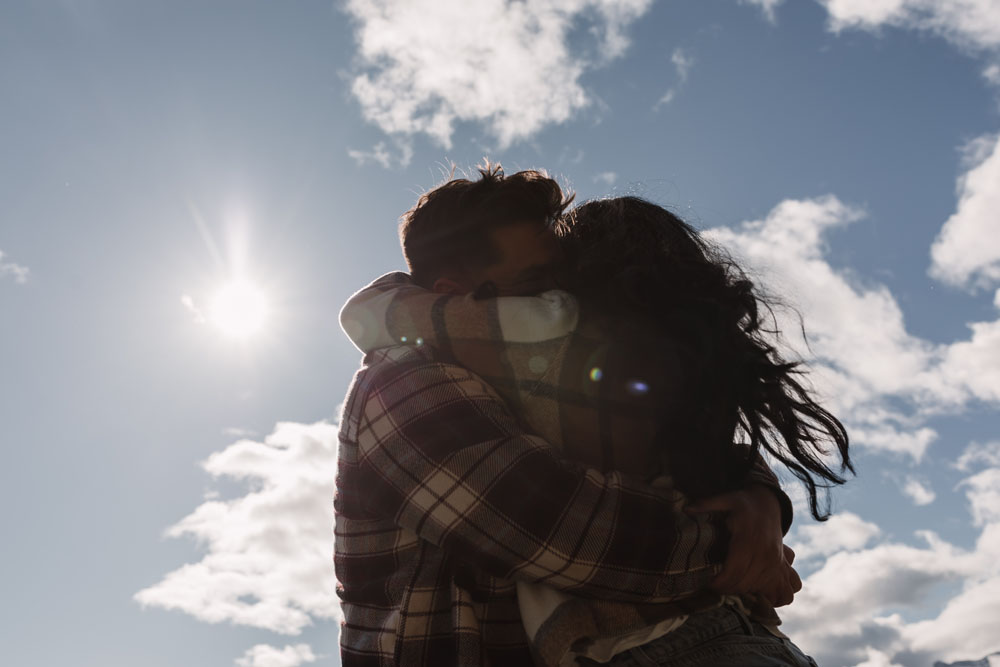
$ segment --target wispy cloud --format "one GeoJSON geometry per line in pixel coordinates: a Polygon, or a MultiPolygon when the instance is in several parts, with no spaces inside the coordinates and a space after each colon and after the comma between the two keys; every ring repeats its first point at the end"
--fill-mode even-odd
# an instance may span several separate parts
{"type": "Polygon", "coordinates": [[[662,107],[670,104],[676,98],[677,94],[677,90],[675,87],[671,87],[664,93],[654,106],[654,110],[657,110],[662,107]]]}
{"type": "Polygon", "coordinates": [[[595,183],[602,183],[609,187],[613,186],[617,182],[618,176],[616,172],[612,171],[606,171],[595,175],[593,179],[595,183]]]}
{"type": "MultiPolygon", "coordinates": [[[[592,101],[580,81],[585,72],[623,54],[628,45],[627,27],[647,10],[652,0],[553,0],[542,3],[508,2],[504,0],[486,0],[468,3],[447,3],[436,0],[347,0],[344,10],[354,19],[359,66],[350,86],[365,118],[392,136],[426,135],[449,148],[457,122],[480,123],[502,147],[531,136],[548,125],[565,122],[592,101]],[[584,47],[579,39],[570,40],[570,34],[592,38],[584,47]],[[579,31],[581,25],[589,26],[589,31],[579,31]]],[[[379,161],[377,149],[371,159],[379,161]]]]}
{"type": "Polygon", "coordinates": [[[282,650],[266,644],[258,644],[247,650],[243,656],[235,661],[236,667],[298,667],[303,664],[315,662],[317,658],[308,644],[286,645],[282,650]]]}
{"type": "Polygon", "coordinates": [[[993,63],[985,67],[982,73],[983,76],[986,81],[991,84],[1000,86],[1000,64],[993,63]]]}
{"type": "Polygon", "coordinates": [[[1000,468],[988,468],[963,481],[961,485],[966,488],[972,510],[975,525],[982,526],[1000,523],[1000,468]]]}
{"type": "Polygon", "coordinates": [[[182,305],[189,313],[192,317],[193,321],[198,324],[204,324],[208,321],[205,313],[203,309],[197,305],[193,297],[188,294],[181,294],[180,301],[182,305]]]}
{"type": "Polygon", "coordinates": [[[249,481],[254,489],[233,501],[208,500],[165,532],[168,537],[192,536],[208,550],[199,562],[188,564],[165,575],[159,583],[138,592],[134,598],[144,606],[180,610],[208,623],[229,622],[294,635],[317,620],[333,620],[339,616],[332,565],[332,500],[336,453],[336,426],[322,422],[310,425],[282,423],[261,443],[242,440],[209,457],[202,465],[211,475],[249,481]]]}
{"type": "Polygon", "coordinates": [[[384,141],[377,142],[369,151],[353,149],[348,149],[348,154],[358,165],[377,164],[387,169],[395,166],[404,167],[408,166],[413,156],[412,142],[407,139],[396,139],[395,148],[391,147],[384,141]]]}
{"type": "Polygon", "coordinates": [[[740,4],[747,4],[754,5],[760,8],[767,20],[773,23],[776,21],[776,9],[784,0],[739,0],[740,4]]]}
{"type": "Polygon", "coordinates": [[[922,506],[932,503],[936,498],[936,494],[926,481],[921,480],[913,476],[908,476],[904,481],[902,489],[904,494],[912,500],[915,505],[922,506]]]}
{"type": "Polygon", "coordinates": [[[16,283],[23,284],[27,282],[29,277],[30,271],[27,267],[5,259],[6,254],[0,249],[0,278],[11,276],[16,283]]]}
{"type": "Polygon", "coordinates": [[[695,63],[694,58],[687,53],[681,48],[676,48],[672,54],[671,61],[675,67],[681,82],[686,82],[691,69],[695,63]]]}
{"type": "Polygon", "coordinates": [[[694,58],[683,49],[679,47],[672,52],[671,61],[674,66],[677,77],[677,83],[665,92],[653,107],[656,110],[663,106],[670,104],[676,97],[682,87],[686,82],[690,72],[695,63],[694,58]]]}
{"type": "Polygon", "coordinates": [[[992,441],[984,443],[974,442],[970,443],[962,454],[956,461],[954,466],[961,471],[968,472],[977,465],[983,465],[995,467],[1000,467],[1000,441],[992,441]]]}
{"type": "Polygon", "coordinates": [[[228,436],[240,438],[250,438],[257,437],[258,433],[252,430],[239,427],[227,427],[222,430],[222,434],[228,436]]]}

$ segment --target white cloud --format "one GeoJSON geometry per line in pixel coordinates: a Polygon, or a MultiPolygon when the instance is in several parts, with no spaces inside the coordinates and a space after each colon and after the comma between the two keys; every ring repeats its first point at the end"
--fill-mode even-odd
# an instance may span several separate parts
{"type": "Polygon", "coordinates": [[[450,147],[456,122],[481,122],[503,147],[531,136],[547,125],[565,122],[592,101],[579,80],[586,71],[623,54],[629,44],[625,29],[648,9],[652,0],[548,0],[544,2],[509,2],[505,0],[482,0],[472,3],[461,0],[347,0],[345,10],[355,21],[359,69],[350,86],[366,118],[389,134],[399,136],[426,134],[445,147],[450,147]],[[572,51],[580,41],[569,37],[590,36],[591,52],[572,51]],[[591,30],[578,30],[583,23],[591,30]]]}
{"type": "Polygon", "coordinates": [[[896,648],[891,640],[899,632],[888,632],[887,636],[873,642],[870,636],[888,628],[884,623],[878,627],[878,620],[892,610],[916,605],[945,583],[959,581],[970,569],[968,556],[930,533],[922,533],[927,546],[913,546],[888,542],[860,551],[843,551],[831,555],[820,569],[804,580],[802,590],[796,597],[795,603],[781,614],[794,641],[823,664],[834,661],[833,655],[841,660],[859,660],[866,645],[885,651],[896,648]]]}
{"type": "Polygon", "coordinates": [[[790,538],[789,544],[795,552],[797,562],[844,551],[855,551],[863,548],[882,533],[876,524],[868,522],[850,511],[832,515],[826,522],[807,524],[798,526],[790,538]]]}
{"type": "Polygon", "coordinates": [[[892,662],[888,655],[876,649],[870,647],[866,647],[865,651],[867,655],[866,659],[862,662],[854,666],[856,667],[904,667],[896,663],[892,662]]]}
{"type": "Polygon", "coordinates": [[[1000,441],[993,441],[984,443],[973,442],[968,445],[963,453],[955,463],[955,467],[960,470],[966,472],[970,471],[974,465],[979,464],[995,467],[1000,467],[1000,441]]]}
{"type": "Polygon", "coordinates": [[[317,658],[312,651],[310,646],[305,644],[287,645],[282,649],[264,644],[259,644],[247,650],[243,657],[236,659],[235,664],[239,667],[298,667],[303,664],[315,662],[317,658]]]}
{"type": "Polygon", "coordinates": [[[740,4],[749,4],[759,7],[769,21],[774,22],[776,18],[775,10],[784,0],[739,0],[740,4]]]}
{"type": "Polygon", "coordinates": [[[992,0],[817,0],[828,10],[832,30],[837,31],[850,28],[873,30],[888,26],[929,31],[942,36],[960,47],[977,50],[988,50],[1000,47],[1000,4],[992,0]]]}
{"type": "MultiPolygon", "coordinates": [[[[935,430],[927,427],[916,428],[912,430],[900,430],[888,424],[862,425],[854,422],[850,431],[851,437],[855,440],[863,443],[872,450],[893,454],[908,456],[918,463],[922,461],[925,454],[931,443],[937,439],[938,435],[935,430]]],[[[857,415],[872,422],[879,417],[875,415],[857,415]]]]}
{"type": "MultiPolygon", "coordinates": [[[[944,660],[978,659],[1000,649],[1000,638],[995,631],[996,619],[1000,617],[1000,509],[1000,468],[992,468],[962,481],[975,523],[983,528],[973,548],[961,549],[924,530],[916,534],[925,544],[914,546],[887,541],[858,551],[857,544],[871,539],[878,529],[856,517],[844,523],[865,526],[860,532],[834,528],[829,535],[843,544],[816,572],[806,578],[794,604],[782,610],[785,631],[821,664],[900,665],[914,667],[944,660]],[[903,619],[899,610],[916,610],[947,585],[959,588],[933,618],[903,619]],[[840,536],[858,533],[849,544],[840,536]]],[[[823,545],[824,529],[817,525],[809,543],[823,545]]]]}
{"type": "MultiPolygon", "coordinates": [[[[990,322],[977,322],[968,324],[973,334],[969,340],[956,342],[950,345],[944,352],[939,375],[943,385],[952,388],[960,394],[972,395],[980,400],[994,402],[1000,401],[1000,319],[990,322]]],[[[1000,302],[1000,289],[997,293],[1000,302]]]]}
{"type": "Polygon", "coordinates": [[[207,548],[204,557],[165,575],[160,582],[135,594],[141,605],[180,610],[211,624],[225,621],[294,635],[317,619],[337,619],[340,609],[334,590],[332,559],[332,500],[336,453],[336,426],[322,422],[310,425],[282,423],[261,443],[242,440],[209,457],[202,465],[211,475],[249,481],[254,489],[238,499],[226,501],[208,500],[165,532],[168,537],[192,536],[207,548]]]}
{"type": "Polygon", "coordinates": [[[1000,208],[1000,135],[981,136],[966,147],[968,170],[960,177],[957,188],[959,200],[957,210],[945,223],[931,249],[931,275],[950,284],[986,287],[1000,282],[1000,235],[998,231],[998,212],[1000,208]]]}
{"type": "Polygon", "coordinates": [[[394,166],[407,167],[413,156],[413,148],[411,142],[404,140],[397,140],[395,152],[384,140],[379,142],[369,151],[353,149],[348,149],[348,154],[358,165],[365,165],[371,163],[377,164],[387,169],[394,166]]]}
{"type": "Polygon", "coordinates": [[[612,171],[606,171],[598,174],[594,177],[594,181],[598,183],[602,183],[610,187],[614,185],[617,181],[618,176],[616,172],[612,171]]]}
{"type": "Polygon", "coordinates": [[[936,499],[936,495],[932,488],[925,482],[909,475],[906,479],[902,489],[905,495],[909,497],[917,506],[922,506],[930,504],[936,499]]]}
{"type": "MultiPolygon", "coordinates": [[[[997,515],[993,508],[991,523],[985,525],[973,551],[964,556],[967,563],[967,570],[960,592],[949,600],[937,616],[901,627],[902,638],[911,650],[922,652],[943,660],[977,659],[1000,650],[1000,638],[995,631],[1000,611],[1000,524],[995,522],[997,515]]],[[[994,469],[988,494],[994,500],[1000,496],[1000,470],[994,469]]],[[[981,487],[969,492],[970,497],[977,492],[986,490],[981,487]]],[[[981,477],[980,483],[987,482],[981,477]]]]}
{"type": "Polygon", "coordinates": [[[5,253],[0,249],[0,278],[7,276],[12,276],[15,282],[22,285],[28,281],[30,270],[26,267],[13,262],[4,260],[5,253]]]}

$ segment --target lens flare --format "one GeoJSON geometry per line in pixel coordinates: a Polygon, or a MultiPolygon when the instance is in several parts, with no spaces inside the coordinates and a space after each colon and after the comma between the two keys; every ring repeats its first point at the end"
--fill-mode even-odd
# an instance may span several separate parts
{"type": "Polygon", "coordinates": [[[643,395],[649,392],[649,386],[647,383],[640,380],[632,380],[627,383],[627,391],[634,395],[643,395]]]}

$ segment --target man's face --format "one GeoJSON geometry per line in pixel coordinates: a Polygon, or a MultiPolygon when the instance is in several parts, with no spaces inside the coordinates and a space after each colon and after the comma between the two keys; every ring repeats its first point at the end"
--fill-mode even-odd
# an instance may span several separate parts
{"type": "Polygon", "coordinates": [[[555,278],[555,272],[562,259],[562,255],[557,237],[550,227],[531,222],[518,222],[493,229],[490,234],[490,240],[497,252],[498,260],[489,266],[468,270],[470,291],[475,291],[489,281],[496,287],[495,296],[527,296],[558,287],[555,278]]]}

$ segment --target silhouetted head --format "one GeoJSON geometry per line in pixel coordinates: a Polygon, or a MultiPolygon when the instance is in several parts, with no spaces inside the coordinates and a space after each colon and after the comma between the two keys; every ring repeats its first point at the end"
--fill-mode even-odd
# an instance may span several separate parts
{"type": "Polygon", "coordinates": [[[665,380],[680,384],[663,392],[658,441],[678,485],[692,496],[703,496],[730,490],[744,481],[750,462],[762,448],[786,465],[807,487],[814,517],[826,518],[817,500],[817,488],[844,482],[844,477],[831,469],[825,460],[828,444],[841,456],[841,471],[852,470],[844,425],[818,404],[798,380],[797,363],[784,362],[774,345],[777,328],[763,330],[760,313],[771,309],[749,279],[725,252],[706,241],[691,227],[665,208],[633,196],[587,202],[568,214],[558,227],[572,268],[569,289],[580,298],[582,307],[607,325],[610,336],[626,348],[638,349],[633,340],[644,340],[640,353],[647,357],[651,388],[665,380]]]}
{"type": "Polygon", "coordinates": [[[491,165],[487,162],[479,171],[479,180],[453,179],[425,193],[413,208],[402,217],[399,233],[404,256],[416,284],[439,292],[466,293],[485,288],[492,294],[532,294],[551,286],[547,269],[559,259],[560,248],[552,227],[570,202],[556,182],[538,170],[523,171],[507,176],[499,164],[491,165]]]}

